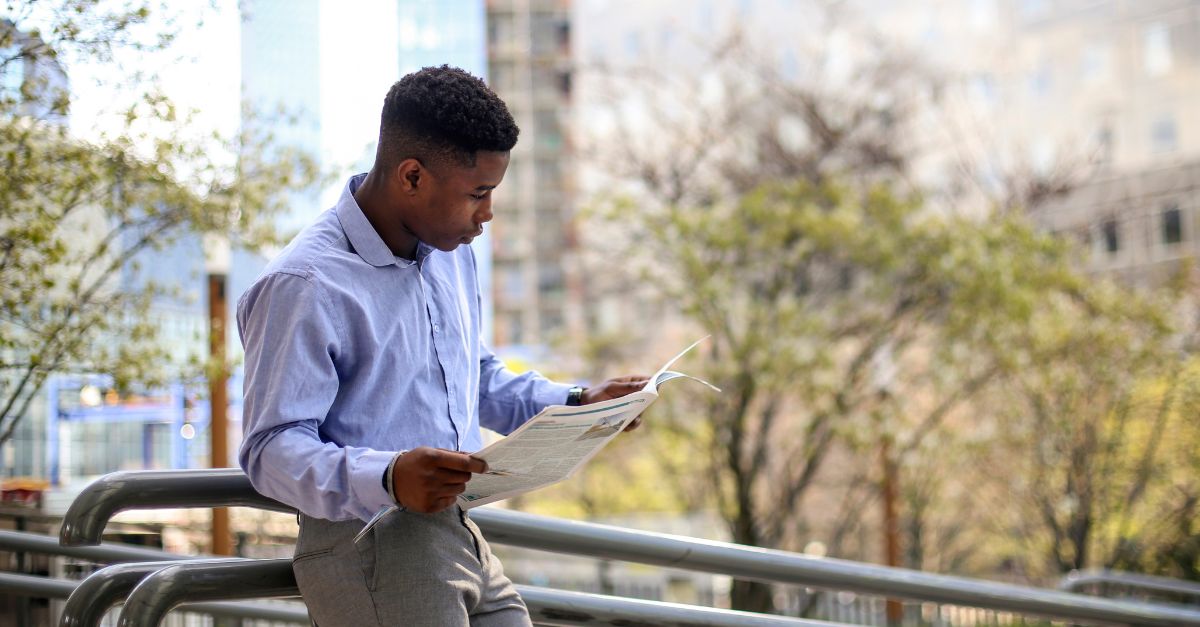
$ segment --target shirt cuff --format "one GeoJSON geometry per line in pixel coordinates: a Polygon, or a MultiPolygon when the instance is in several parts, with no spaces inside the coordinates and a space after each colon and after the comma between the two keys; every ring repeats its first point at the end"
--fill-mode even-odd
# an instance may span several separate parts
{"type": "Polygon", "coordinates": [[[370,450],[360,455],[354,460],[350,480],[355,499],[372,514],[385,507],[394,505],[380,479],[384,474],[395,456],[395,452],[370,450]]]}

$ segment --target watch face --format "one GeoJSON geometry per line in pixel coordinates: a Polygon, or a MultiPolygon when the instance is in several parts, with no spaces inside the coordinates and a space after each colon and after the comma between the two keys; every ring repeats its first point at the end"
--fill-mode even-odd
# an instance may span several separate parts
{"type": "Polygon", "coordinates": [[[579,387],[573,387],[568,392],[567,405],[572,406],[576,406],[580,405],[583,391],[583,388],[579,387]]]}

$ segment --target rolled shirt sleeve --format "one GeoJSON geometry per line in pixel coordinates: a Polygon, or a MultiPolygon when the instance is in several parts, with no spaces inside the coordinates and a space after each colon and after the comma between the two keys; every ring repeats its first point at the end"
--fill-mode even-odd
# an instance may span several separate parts
{"type": "Polygon", "coordinates": [[[340,383],[335,359],[344,346],[343,334],[319,283],[310,281],[302,272],[279,271],[261,279],[241,298],[238,308],[238,323],[245,351],[245,379],[243,409],[244,437],[238,460],[256,490],[315,517],[333,520],[366,519],[392,502],[380,480],[396,453],[323,441],[319,429],[336,401],[340,383]]]}

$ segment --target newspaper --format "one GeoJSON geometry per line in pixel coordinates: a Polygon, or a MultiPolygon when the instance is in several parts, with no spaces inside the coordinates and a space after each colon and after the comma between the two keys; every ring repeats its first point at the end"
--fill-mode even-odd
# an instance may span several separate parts
{"type": "Polygon", "coordinates": [[[718,388],[704,381],[669,369],[676,361],[706,338],[702,338],[676,355],[654,374],[643,389],[619,398],[581,406],[550,406],[503,439],[472,455],[485,460],[490,468],[486,473],[474,475],[459,498],[460,507],[467,509],[509,498],[554,484],[569,478],[583,466],[658,398],[660,386],[667,381],[682,377],[694,380],[720,392],[718,388]]]}
{"type": "MultiPolygon", "coordinates": [[[[708,337],[693,343],[670,360],[652,376],[643,389],[623,397],[582,406],[550,406],[503,439],[472,455],[488,461],[489,472],[474,475],[457,501],[464,510],[502,500],[557,483],[570,477],[614,438],[635,418],[647,409],[659,396],[658,389],[663,383],[680,377],[692,379],[720,393],[718,388],[702,380],[668,369],[680,358],[708,337]]],[[[356,536],[353,542],[358,543],[376,524],[400,508],[394,505],[379,510],[356,536]]]]}

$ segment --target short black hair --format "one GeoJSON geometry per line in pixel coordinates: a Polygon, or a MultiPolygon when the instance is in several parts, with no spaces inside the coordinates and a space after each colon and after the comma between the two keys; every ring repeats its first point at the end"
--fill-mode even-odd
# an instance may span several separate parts
{"type": "Polygon", "coordinates": [[[480,150],[504,152],[512,150],[517,141],[519,129],[503,101],[480,79],[459,68],[443,65],[439,67],[427,67],[405,76],[390,88],[383,105],[376,161],[387,168],[409,158],[416,158],[426,166],[451,162],[467,167],[474,167],[476,152],[480,150]]]}

